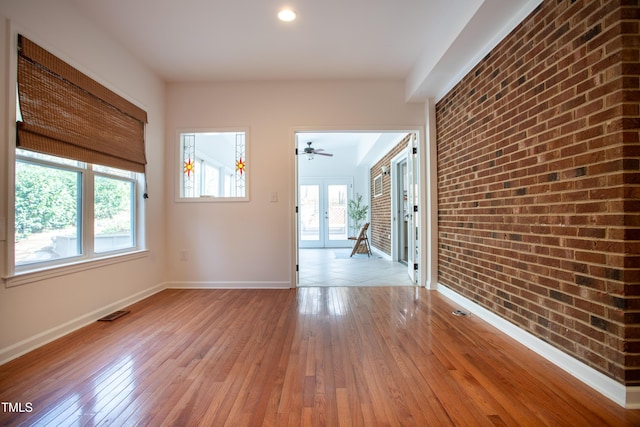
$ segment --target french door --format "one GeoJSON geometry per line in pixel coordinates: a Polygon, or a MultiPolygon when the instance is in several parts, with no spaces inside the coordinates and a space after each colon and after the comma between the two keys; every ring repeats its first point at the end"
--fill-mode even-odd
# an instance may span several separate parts
{"type": "Polygon", "coordinates": [[[392,259],[406,264],[409,276],[414,283],[418,280],[416,268],[419,258],[419,231],[420,223],[418,205],[418,181],[416,136],[415,134],[409,139],[406,149],[391,160],[392,170],[392,179],[393,183],[391,195],[392,201],[392,212],[394,236],[392,251],[392,259]]]}
{"type": "Polygon", "coordinates": [[[417,147],[416,134],[413,134],[409,140],[406,151],[407,155],[406,181],[407,187],[407,204],[408,208],[407,217],[407,246],[408,250],[407,259],[408,273],[412,281],[416,283],[418,278],[416,268],[418,264],[419,254],[419,223],[420,225],[418,206],[418,194],[417,147]]]}
{"type": "Polygon", "coordinates": [[[300,178],[298,191],[299,203],[299,248],[349,247],[353,242],[348,241],[349,233],[349,224],[347,210],[347,203],[351,196],[352,178],[300,178]]]}

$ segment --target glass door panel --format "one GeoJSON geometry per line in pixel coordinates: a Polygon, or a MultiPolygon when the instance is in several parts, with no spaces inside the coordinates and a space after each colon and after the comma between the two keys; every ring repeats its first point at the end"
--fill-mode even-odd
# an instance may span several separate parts
{"type": "Polygon", "coordinates": [[[351,189],[351,178],[301,178],[299,184],[298,198],[299,208],[299,244],[301,248],[349,247],[354,243],[348,240],[349,226],[347,207],[351,189]]]}
{"type": "Polygon", "coordinates": [[[328,241],[345,241],[348,237],[348,220],[347,211],[348,189],[348,185],[344,184],[329,184],[326,186],[327,204],[327,215],[328,227],[326,228],[328,241]]]}
{"type": "Polygon", "coordinates": [[[301,184],[299,188],[300,224],[300,240],[306,242],[305,246],[309,247],[316,246],[322,246],[325,244],[321,240],[321,226],[320,185],[316,184],[301,184]]]}

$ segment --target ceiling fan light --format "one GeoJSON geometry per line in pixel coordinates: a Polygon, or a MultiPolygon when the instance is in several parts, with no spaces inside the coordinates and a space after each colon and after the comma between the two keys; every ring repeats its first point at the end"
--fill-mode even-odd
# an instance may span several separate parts
{"type": "Polygon", "coordinates": [[[293,10],[289,9],[283,9],[278,13],[278,17],[281,21],[288,22],[295,20],[296,16],[296,14],[293,10]]]}

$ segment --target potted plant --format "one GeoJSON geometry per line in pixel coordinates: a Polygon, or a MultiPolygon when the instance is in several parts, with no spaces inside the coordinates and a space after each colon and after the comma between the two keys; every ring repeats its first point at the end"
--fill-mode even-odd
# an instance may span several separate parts
{"type": "Polygon", "coordinates": [[[350,219],[350,227],[352,231],[352,236],[357,236],[361,229],[367,218],[368,212],[368,205],[363,205],[362,200],[362,195],[356,193],[356,198],[348,200],[348,215],[350,219]]]}

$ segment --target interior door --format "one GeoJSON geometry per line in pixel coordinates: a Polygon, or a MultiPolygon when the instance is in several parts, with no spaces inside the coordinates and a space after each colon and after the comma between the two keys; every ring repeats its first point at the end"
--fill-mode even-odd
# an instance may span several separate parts
{"type": "Polygon", "coordinates": [[[351,191],[351,178],[301,178],[299,182],[299,248],[308,248],[348,247],[352,243],[348,239],[348,222],[347,205],[351,191]]]}
{"type": "Polygon", "coordinates": [[[408,143],[407,148],[407,166],[406,170],[407,190],[407,239],[406,243],[407,247],[407,263],[408,273],[414,284],[417,280],[417,272],[416,267],[418,262],[419,226],[420,223],[418,215],[419,213],[417,200],[418,200],[417,146],[416,134],[413,134],[408,143]]]}
{"type": "Polygon", "coordinates": [[[394,261],[396,260],[403,263],[408,264],[408,255],[409,251],[408,240],[408,222],[409,208],[407,174],[407,163],[406,152],[402,154],[405,156],[401,161],[395,163],[395,172],[393,176],[395,180],[395,193],[393,193],[394,201],[393,205],[394,211],[394,232],[396,237],[394,261]]]}
{"type": "Polygon", "coordinates": [[[324,179],[323,184],[325,203],[325,213],[326,225],[324,229],[325,237],[325,247],[343,247],[349,245],[348,237],[349,226],[347,210],[347,205],[350,194],[350,183],[343,179],[324,179]]]}

